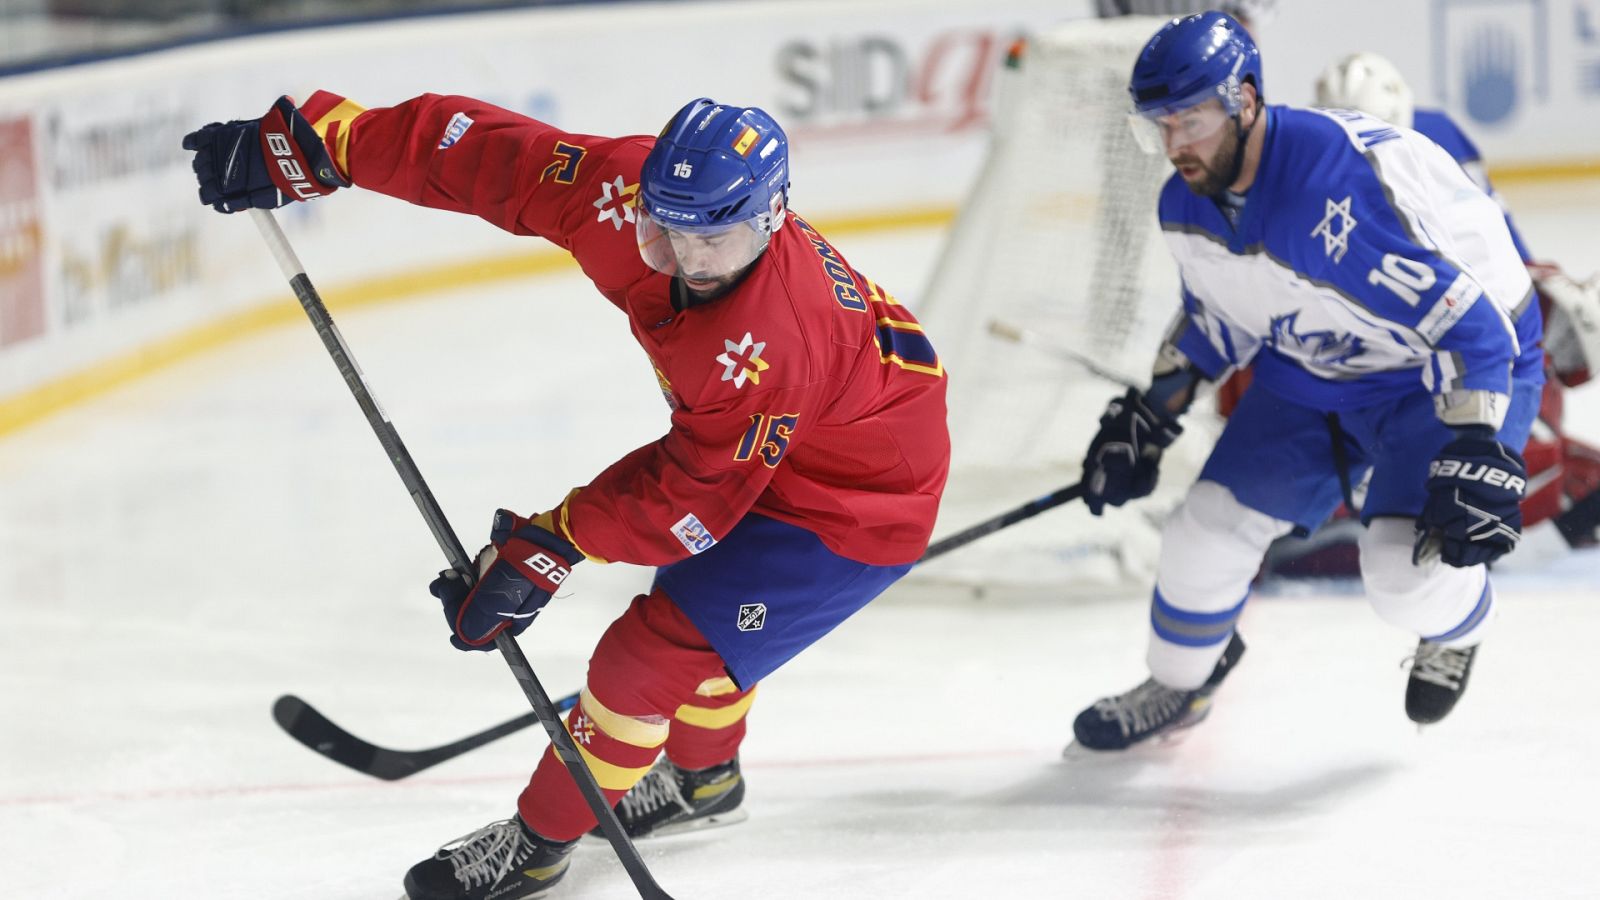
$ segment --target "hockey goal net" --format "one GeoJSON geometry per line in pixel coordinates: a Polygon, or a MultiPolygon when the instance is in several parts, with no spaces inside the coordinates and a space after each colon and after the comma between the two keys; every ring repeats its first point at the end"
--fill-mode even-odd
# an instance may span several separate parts
{"type": "MultiPolygon", "coordinates": [[[[946,535],[1077,480],[1083,456],[1106,403],[1129,385],[1146,386],[1156,350],[1178,307],[1178,278],[1156,222],[1155,198],[1170,169],[1164,157],[1141,154],[1128,127],[1127,79],[1138,51],[1164,20],[1156,17],[1077,21],[1032,39],[1010,57],[997,85],[989,155],[957,219],[918,311],[950,371],[952,472],[935,537],[946,535]]],[[[1215,430],[1204,413],[1185,419],[1186,433],[1167,455],[1156,495],[1094,519],[1080,502],[1043,514],[916,570],[917,580],[977,587],[1019,585],[1092,590],[1146,587],[1153,571],[1160,522],[1192,481],[1215,430]]]]}

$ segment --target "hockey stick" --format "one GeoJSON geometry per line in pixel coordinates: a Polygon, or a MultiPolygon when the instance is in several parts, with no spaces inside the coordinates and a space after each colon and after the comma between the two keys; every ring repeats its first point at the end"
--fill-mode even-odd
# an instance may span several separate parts
{"type": "MultiPolygon", "coordinates": [[[[295,740],[332,760],[353,770],[379,779],[392,781],[405,778],[503,737],[540,723],[537,713],[529,712],[493,727],[448,744],[421,750],[395,750],[375,745],[341,728],[304,700],[294,695],[282,695],[273,705],[273,718],[295,740]]],[[[576,705],[579,695],[573,694],[555,701],[557,711],[566,712],[576,705]]]]}
{"type": "MultiPolygon", "coordinates": [[[[274,704],[274,719],[293,739],[338,763],[361,773],[385,780],[401,779],[535,724],[539,720],[532,714],[525,714],[448,744],[423,750],[407,751],[379,747],[345,730],[324,716],[307,702],[293,695],[283,695],[274,704]]],[[[918,565],[978,539],[1081,497],[1083,490],[1081,484],[1073,484],[933,543],[918,561],[918,565]]],[[[570,709],[579,696],[574,693],[558,702],[560,709],[570,709]]]]}
{"type": "MultiPolygon", "coordinates": [[[[305,312],[429,527],[450,565],[469,583],[475,575],[475,567],[445,517],[395,429],[369,389],[344,340],[270,210],[252,209],[250,213],[305,312]]],[[[657,885],[620,823],[515,639],[503,629],[495,638],[495,646],[518,679],[538,721],[544,726],[557,755],[573,778],[640,895],[647,900],[671,900],[670,896],[657,885]]]]}
{"type": "Polygon", "coordinates": [[[1060,489],[931,544],[918,561],[919,565],[990,534],[1082,497],[1084,491],[1081,481],[1060,489]]]}

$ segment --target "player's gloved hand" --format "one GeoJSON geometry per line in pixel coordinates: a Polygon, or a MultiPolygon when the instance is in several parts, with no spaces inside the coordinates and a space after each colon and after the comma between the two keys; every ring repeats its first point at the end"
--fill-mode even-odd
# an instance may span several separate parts
{"type": "Polygon", "coordinates": [[[1414,563],[1421,563],[1437,555],[1450,566],[1465,567],[1493,561],[1514,548],[1520,539],[1522,520],[1520,504],[1526,490],[1526,468],[1520,454],[1499,442],[1487,427],[1458,430],[1459,436],[1444,447],[1430,464],[1427,485],[1428,497],[1416,522],[1416,539],[1413,556],[1414,563]]]}
{"type": "Polygon", "coordinates": [[[1140,391],[1130,388],[1124,396],[1111,401],[1100,420],[1100,427],[1088,450],[1083,466],[1084,499],[1092,514],[1100,516],[1106,506],[1119,506],[1131,500],[1151,494],[1157,484],[1159,461],[1162,453],[1184,430],[1173,418],[1159,414],[1149,406],[1140,391]]]}
{"type": "Polygon", "coordinates": [[[314,199],[351,184],[336,169],[323,141],[289,97],[283,96],[259,119],[212,123],[183,137],[182,148],[195,152],[192,166],[199,182],[199,199],[219,212],[230,213],[252,208],[273,209],[293,201],[314,199]]]}
{"type": "Polygon", "coordinates": [[[574,546],[548,529],[501,508],[495,515],[490,544],[480,551],[476,560],[476,583],[467,585],[456,570],[443,571],[430,585],[430,592],[441,601],[452,630],[451,644],[461,650],[492,650],[494,637],[508,628],[514,636],[525,630],[570,573],[571,567],[584,557],[574,546]]]}

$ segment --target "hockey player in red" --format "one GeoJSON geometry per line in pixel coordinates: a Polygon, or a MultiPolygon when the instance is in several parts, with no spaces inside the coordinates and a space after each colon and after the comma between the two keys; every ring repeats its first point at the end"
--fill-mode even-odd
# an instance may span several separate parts
{"type": "MultiPolygon", "coordinates": [[[[609,138],[571,133],[470,98],[427,94],[389,108],[368,109],[321,91],[300,107],[281,97],[262,119],[210,125],[186,137],[205,201],[223,213],[313,198],[352,184],[417,204],[476,215],[512,233],[543,237],[569,251],[604,297],[621,310],[652,365],[672,412],[669,432],[614,463],[551,509],[529,518],[499,510],[472,586],[446,571],[433,584],[460,649],[488,649],[501,629],[520,634],[578,563],[615,561],[658,566],[656,580],[601,637],[567,728],[626,827],[635,837],[739,816],[744,789],[737,754],[757,682],[878,595],[908,570],[927,545],[948,467],[944,371],[915,317],[859,272],[815,229],[788,209],[788,140],[766,112],[695,99],[676,113],[657,137],[609,138]]],[[[596,821],[562,764],[547,750],[517,804],[517,815],[467,835],[412,868],[404,882],[410,900],[511,900],[541,895],[564,875],[573,845],[596,821]]],[[[534,390],[560,389],[559,375],[525,367],[512,371],[534,390]]]]}

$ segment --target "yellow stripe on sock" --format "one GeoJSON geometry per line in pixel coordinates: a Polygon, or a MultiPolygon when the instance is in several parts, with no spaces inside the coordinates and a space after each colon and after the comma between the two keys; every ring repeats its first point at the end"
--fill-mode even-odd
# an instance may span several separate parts
{"type": "Polygon", "coordinates": [[[627,791],[647,774],[653,764],[637,768],[624,768],[602,760],[595,756],[580,742],[575,742],[577,749],[600,787],[606,790],[627,791]]]}
{"type": "Polygon", "coordinates": [[[583,713],[589,717],[600,730],[610,737],[623,743],[642,748],[660,747],[666,740],[671,725],[667,720],[653,721],[616,713],[605,706],[585,687],[581,692],[579,706],[583,713]]]}
{"type": "Polygon", "coordinates": [[[676,720],[692,726],[714,730],[720,730],[736,724],[745,716],[754,700],[755,690],[730,706],[718,708],[711,708],[688,705],[680,706],[674,716],[676,720]]]}

